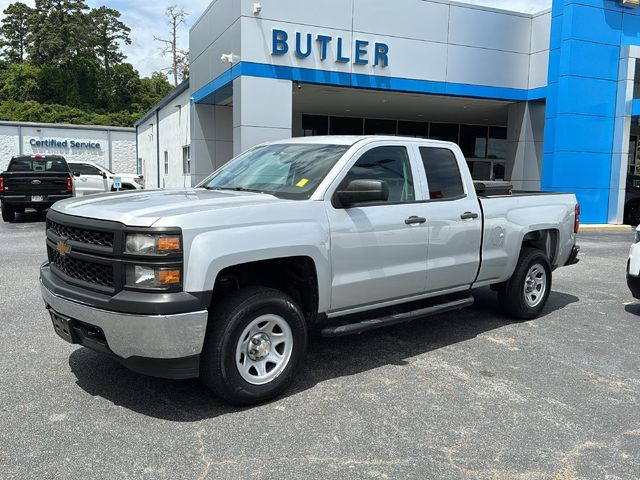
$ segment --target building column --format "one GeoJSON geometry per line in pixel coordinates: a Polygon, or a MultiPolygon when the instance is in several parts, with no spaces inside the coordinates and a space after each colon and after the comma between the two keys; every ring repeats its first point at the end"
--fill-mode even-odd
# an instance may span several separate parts
{"type": "Polygon", "coordinates": [[[542,159],[545,116],[545,104],[541,102],[519,102],[509,106],[508,117],[506,176],[511,182],[516,190],[539,191],[541,186],[542,159]]]}
{"type": "Polygon", "coordinates": [[[286,80],[241,76],[233,80],[233,153],[236,155],[249,148],[263,142],[290,138],[292,133],[292,81],[286,80]]]}
{"type": "Polygon", "coordinates": [[[618,157],[627,149],[616,134],[617,113],[616,109],[619,77],[620,57],[623,30],[629,30],[638,24],[638,16],[613,1],[584,3],[553,0],[547,102],[542,179],[542,190],[574,192],[582,207],[582,219],[584,223],[605,223],[619,220],[617,211],[620,173],[618,157]],[[610,204],[615,204],[615,213],[612,218],[610,204]]]}
{"type": "Polygon", "coordinates": [[[620,50],[619,72],[617,86],[617,96],[614,129],[614,137],[612,155],[610,183],[610,193],[608,219],[609,223],[622,224],[624,220],[624,214],[626,191],[626,182],[628,170],[631,126],[636,66],[636,58],[640,57],[640,46],[623,46],[620,50]]]}

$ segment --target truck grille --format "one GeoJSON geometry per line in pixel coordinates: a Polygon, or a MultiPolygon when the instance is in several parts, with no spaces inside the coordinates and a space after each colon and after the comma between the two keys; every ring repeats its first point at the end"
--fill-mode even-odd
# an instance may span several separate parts
{"type": "Polygon", "coordinates": [[[114,242],[114,236],[113,232],[105,232],[62,225],[52,220],[47,220],[47,230],[53,232],[56,236],[66,238],[73,241],[99,246],[113,248],[114,242]]]}
{"type": "Polygon", "coordinates": [[[114,288],[114,271],[112,266],[94,263],[69,257],[63,256],[52,247],[48,245],[48,256],[51,263],[62,272],[71,278],[98,285],[105,287],[114,288]]]}

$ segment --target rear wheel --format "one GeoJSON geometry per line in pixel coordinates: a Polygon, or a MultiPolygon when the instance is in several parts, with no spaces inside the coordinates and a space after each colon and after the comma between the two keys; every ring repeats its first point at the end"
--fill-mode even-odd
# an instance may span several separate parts
{"type": "Polygon", "coordinates": [[[11,222],[15,220],[15,215],[16,213],[13,207],[6,205],[3,204],[1,207],[2,211],[2,218],[4,222],[11,222]]]}
{"type": "Polygon", "coordinates": [[[546,255],[541,250],[530,248],[523,248],[513,275],[498,291],[498,296],[501,306],[505,312],[516,319],[525,320],[537,317],[545,306],[551,289],[552,281],[552,275],[550,263],[546,255]]]}
{"type": "Polygon", "coordinates": [[[202,381],[219,396],[231,403],[245,405],[260,403],[275,397],[283,392],[289,385],[303,360],[307,345],[307,329],[305,319],[300,309],[288,295],[274,289],[259,287],[248,287],[235,292],[211,310],[200,368],[202,381]]]}

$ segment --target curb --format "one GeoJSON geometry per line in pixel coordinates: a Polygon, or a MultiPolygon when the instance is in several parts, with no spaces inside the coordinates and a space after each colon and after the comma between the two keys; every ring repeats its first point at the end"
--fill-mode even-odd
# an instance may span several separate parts
{"type": "Polygon", "coordinates": [[[581,233],[604,232],[624,232],[629,233],[635,230],[632,226],[626,225],[615,225],[599,224],[595,224],[587,225],[581,224],[579,231],[581,233]]]}

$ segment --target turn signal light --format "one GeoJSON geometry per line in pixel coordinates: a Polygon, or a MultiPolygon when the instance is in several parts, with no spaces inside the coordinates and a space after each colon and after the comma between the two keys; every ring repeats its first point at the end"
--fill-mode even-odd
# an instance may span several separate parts
{"type": "Polygon", "coordinates": [[[577,233],[579,232],[580,222],[580,218],[581,208],[579,204],[576,204],[575,209],[575,214],[574,233],[578,234],[577,233]]]}
{"type": "Polygon", "coordinates": [[[157,250],[159,253],[176,252],[180,251],[180,236],[165,236],[157,238],[157,250]]]}
{"type": "Polygon", "coordinates": [[[167,270],[162,269],[157,272],[159,283],[166,286],[175,285],[179,285],[180,283],[181,272],[179,269],[167,270]]]}
{"type": "Polygon", "coordinates": [[[73,181],[72,177],[67,177],[66,186],[67,193],[68,192],[72,192],[73,190],[73,181]]]}

